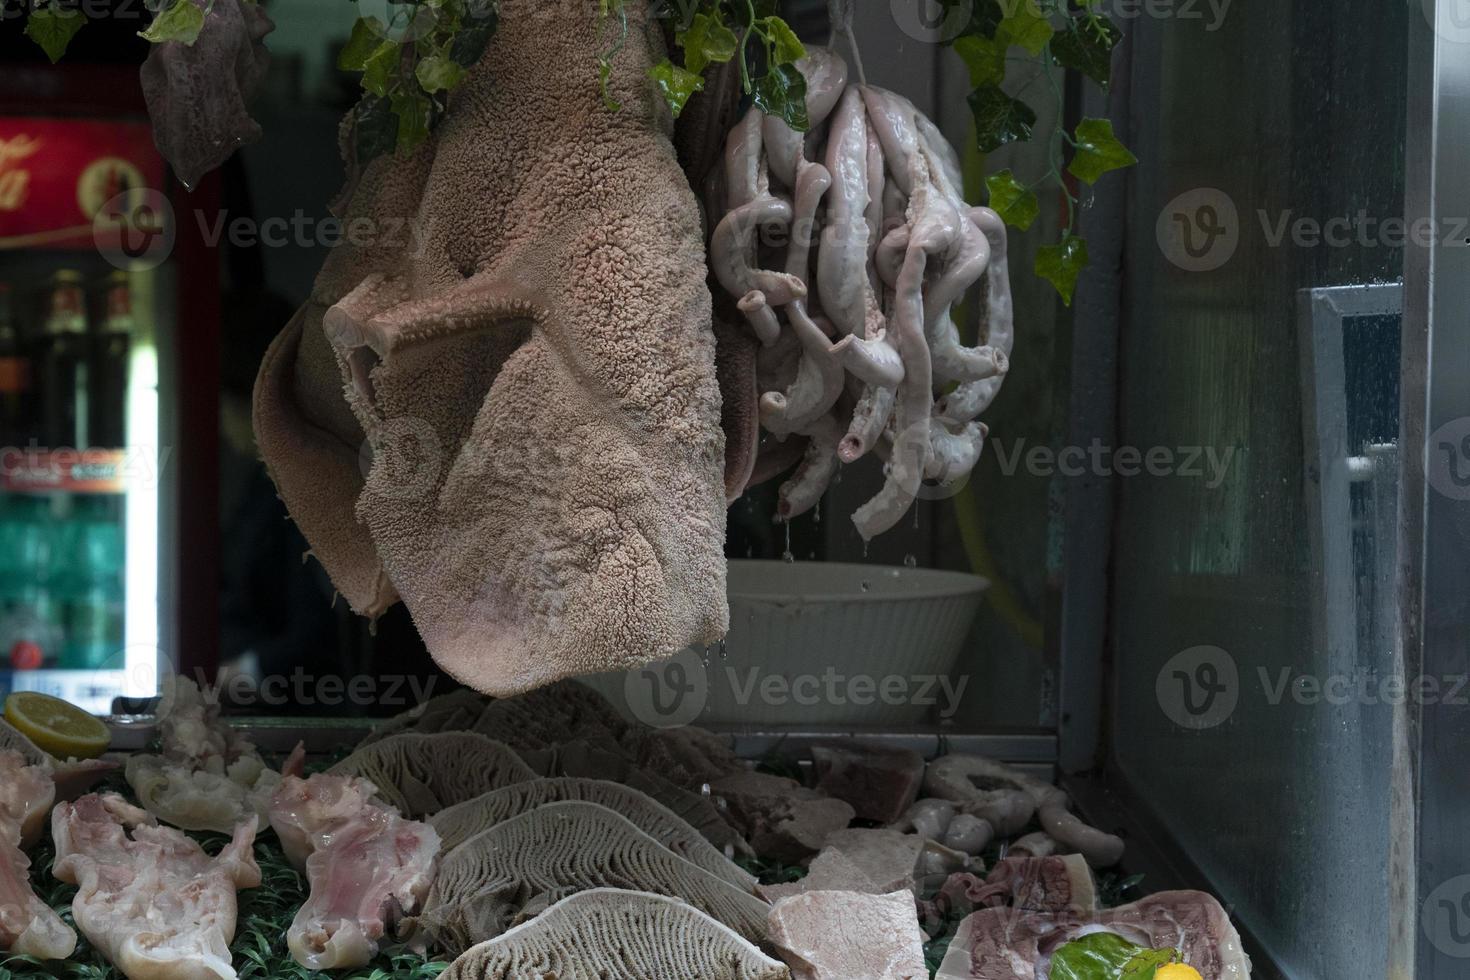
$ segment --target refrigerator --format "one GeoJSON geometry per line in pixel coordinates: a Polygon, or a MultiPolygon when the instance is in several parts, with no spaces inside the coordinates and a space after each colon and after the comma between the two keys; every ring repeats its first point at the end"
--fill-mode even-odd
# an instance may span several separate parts
{"type": "Polygon", "coordinates": [[[211,533],[218,367],[209,357],[217,342],[219,272],[199,232],[218,194],[209,184],[189,195],[172,180],[153,143],[134,69],[87,66],[49,71],[36,67],[51,98],[10,105],[0,95],[0,694],[29,689],[62,697],[101,715],[127,708],[116,699],[145,699],[157,694],[159,677],[209,660],[217,579],[217,536],[211,533]]]}

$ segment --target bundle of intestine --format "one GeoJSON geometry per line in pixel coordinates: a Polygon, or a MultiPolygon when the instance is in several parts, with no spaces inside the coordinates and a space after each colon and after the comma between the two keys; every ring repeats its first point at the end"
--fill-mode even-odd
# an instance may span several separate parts
{"type": "Polygon", "coordinates": [[[713,272],[761,343],[757,364],[760,425],[778,440],[807,437],[803,461],[780,491],[779,518],[788,520],[816,506],[838,468],[871,452],[885,461],[885,486],[852,517],[865,540],[893,527],[910,508],[926,481],[950,486],[966,477],[979,458],[988,429],[976,419],[995,397],[1007,372],[1013,334],[1004,224],[994,210],[966,205],[958,156],[933,123],[900,95],[864,84],[849,84],[847,63],[829,49],[811,48],[798,66],[807,80],[808,135],[753,107],[731,132],[705,198],[712,228],[710,259],[713,272]],[[950,310],[981,277],[987,277],[980,347],[964,346],[950,310]]]}

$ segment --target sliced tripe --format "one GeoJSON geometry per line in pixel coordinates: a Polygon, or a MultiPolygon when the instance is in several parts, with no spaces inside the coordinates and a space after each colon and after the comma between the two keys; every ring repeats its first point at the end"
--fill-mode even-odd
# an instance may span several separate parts
{"type": "Polygon", "coordinates": [[[460,845],[444,859],[422,915],[412,926],[416,945],[431,943],[454,954],[496,936],[524,918],[533,916],[571,893],[609,886],[677,897],[711,915],[755,943],[765,940],[767,904],[678,856],[614,811],[591,802],[572,801],[548,804],[502,822],[460,845]]]}
{"type": "Polygon", "coordinates": [[[442,980],[537,980],[547,977],[577,980],[789,980],[789,971],[728,927],[678,899],[650,893],[598,887],[564,899],[539,916],[467,951],[442,975],[442,980]]]}
{"type": "Polygon", "coordinates": [[[467,731],[431,734],[406,733],[390,736],[358,749],[328,770],[331,775],[359,777],[373,783],[382,799],[407,818],[418,819],[504,786],[534,778],[536,774],[512,749],[485,736],[467,731]]]}
{"type": "Polygon", "coordinates": [[[470,838],[499,823],[548,803],[577,800],[600,804],[625,817],[636,826],[679,856],[745,891],[753,891],[757,879],[727,858],[685,821],[664,806],[638,790],[607,780],[569,777],[534,780],[513,784],[443,810],[428,821],[439,834],[446,854],[470,838]]]}

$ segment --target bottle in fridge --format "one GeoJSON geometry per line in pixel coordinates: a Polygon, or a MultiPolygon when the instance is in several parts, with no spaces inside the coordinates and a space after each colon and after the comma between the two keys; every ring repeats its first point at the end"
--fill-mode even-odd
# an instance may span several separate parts
{"type": "Polygon", "coordinates": [[[0,447],[23,447],[30,437],[28,411],[28,401],[31,378],[29,360],[25,352],[15,308],[13,286],[8,282],[0,282],[0,447]]]}
{"type": "Polygon", "coordinates": [[[83,449],[89,447],[88,428],[89,372],[90,349],[82,275],[75,270],[63,269],[55,273],[52,279],[48,308],[34,351],[40,437],[44,447],[83,449]]]}
{"type": "Polygon", "coordinates": [[[90,414],[88,435],[92,446],[116,449],[126,445],[126,408],[129,376],[128,372],[131,337],[136,327],[128,274],[117,270],[107,279],[105,291],[105,314],[93,339],[90,378],[90,414]]]}
{"type": "Polygon", "coordinates": [[[0,662],[6,670],[35,670],[56,666],[60,658],[63,634],[62,612],[52,588],[57,525],[50,520],[50,501],[44,496],[25,494],[0,496],[0,662]]]}

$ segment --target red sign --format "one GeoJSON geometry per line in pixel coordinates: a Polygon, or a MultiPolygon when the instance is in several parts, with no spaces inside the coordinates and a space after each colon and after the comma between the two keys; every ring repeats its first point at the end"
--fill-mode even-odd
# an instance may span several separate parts
{"type": "Polygon", "coordinates": [[[33,248],[86,248],[102,244],[93,228],[108,226],[108,216],[131,213],[134,197],[163,189],[164,169],[147,123],[98,121],[32,117],[0,117],[0,249],[33,248]]]}

